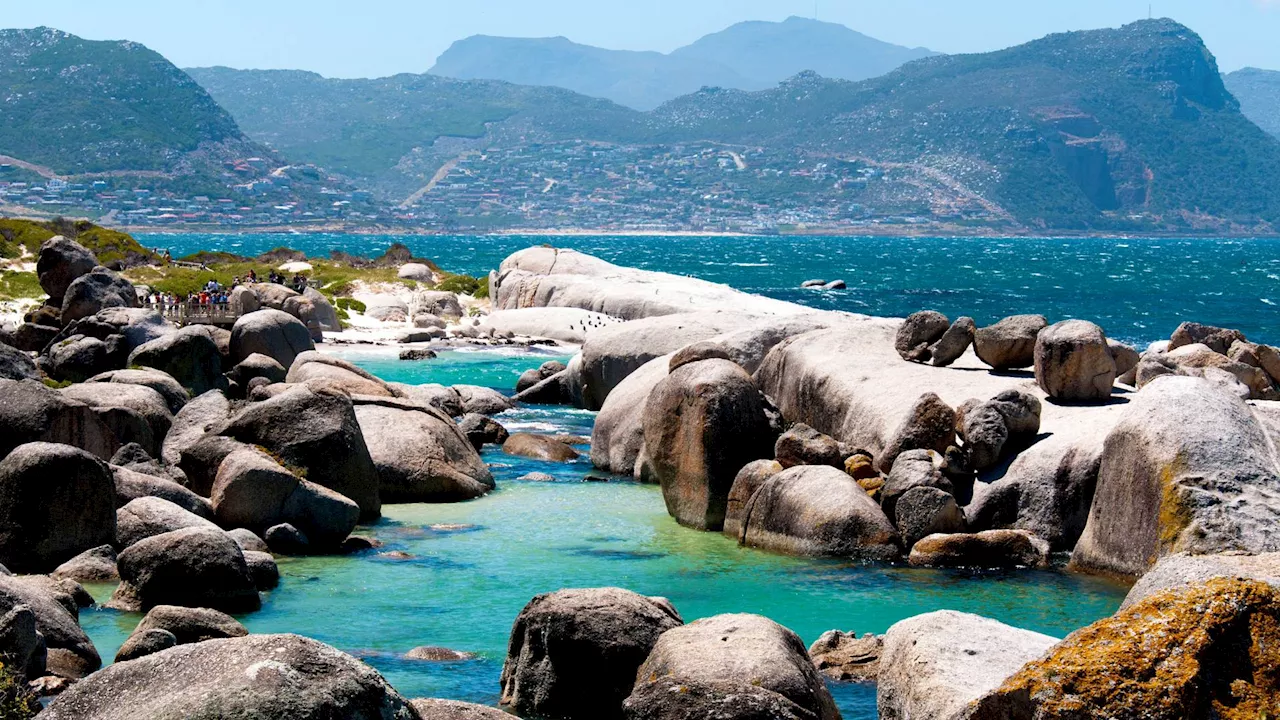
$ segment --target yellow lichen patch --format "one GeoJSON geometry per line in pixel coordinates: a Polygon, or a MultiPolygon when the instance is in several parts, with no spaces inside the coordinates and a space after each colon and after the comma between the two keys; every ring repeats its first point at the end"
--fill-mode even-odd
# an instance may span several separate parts
{"type": "Polygon", "coordinates": [[[972,704],[966,716],[971,720],[1065,720],[1085,717],[1178,720],[1185,718],[1214,718],[1220,720],[1252,720],[1280,716],[1280,595],[1266,583],[1240,579],[1218,578],[1201,585],[1167,590],[1070,635],[1043,659],[1030,663],[995,691],[972,704]]]}
{"type": "Polygon", "coordinates": [[[1184,531],[1193,521],[1193,513],[1183,500],[1182,493],[1176,482],[1179,477],[1185,470],[1185,459],[1180,455],[1171,462],[1160,469],[1159,478],[1161,497],[1157,528],[1160,556],[1170,554],[1183,548],[1178,547],[1184,531]]]}

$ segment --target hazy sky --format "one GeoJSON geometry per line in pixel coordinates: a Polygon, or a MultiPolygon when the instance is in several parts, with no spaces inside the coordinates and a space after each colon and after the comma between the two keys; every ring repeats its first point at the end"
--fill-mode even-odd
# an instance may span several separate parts
{"type": "MultiPolygon", "coordinates": [[[[743,19],[780,20],[790,15],[814,16],[814,0],[423,0],[39,0],[0,0],[0,27],[52,26],[91,39],[132,39],[148,45],[182,67],[220,65],[244,68],[299,68],[339,77],[363,77],[425,71],[453,41],[474,34],[536,37],[562,35],[579,42],[612,48],[668,51],[743,19]]],[[[1280,0],[840,0],[818,0],[817,15],[887,41],[952,53],[986,51],[1020,43],[1052,32],[1119,25],[1154,13],[1181,21],[1202,35],[1226,72],[1248,65],[1280,70],[1280,0]]]]}

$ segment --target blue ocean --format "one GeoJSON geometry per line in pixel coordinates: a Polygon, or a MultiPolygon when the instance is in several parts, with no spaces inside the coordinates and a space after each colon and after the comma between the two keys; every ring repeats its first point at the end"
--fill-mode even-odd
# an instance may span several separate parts
{"type": "Polygon", "coordinates": [[[1189,320],[1237,328],[1252,340],[1280,344],[1276,302],[1280,304],[1280,239],[990,238],[587,236],[403,236],[323,234],[139,235],[145,245],[171,250],[175,257],[200,250],[224,250],[252,256],[283,245],[320,257],[336,250],[367,256],[378,255],[397,241],[453,272],[481,275],[498,266],[512,251],[544,243],[589,253],[617,264],[698,277],[748,291],[816,307],[885,316],[903,316],[922,309],[935,309],[953,318],[968,314],[981,325],[1011,314],[1040,313],[1052,320],[1083,318],[1100,324],[1110,337],[1139,344],[1167,338],[1180,322],[1189,320]],[[846,291],[801,290],[798,285],[808,279],[845,280],[846,291]]]}

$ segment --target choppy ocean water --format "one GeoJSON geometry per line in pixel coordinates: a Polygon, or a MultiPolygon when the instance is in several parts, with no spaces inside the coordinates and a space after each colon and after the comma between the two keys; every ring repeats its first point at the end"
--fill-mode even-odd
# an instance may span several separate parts
{"type": "Polygon", "coordinates": [[[334,250],[373,256],[399,241],[451,271],[479,275],[488,272],[514,251],[541,243],[580,250],[619,264],[698,277],[813,307],[901,317],[922,309],[936,309],[953,318],[969,314],[981,325],[1015,313],[1041,313],[1053,321],[1077,317],[1099,323],[1111,337],[1140,344],[1167,337],[1180,322],[1189,320],[1238,328],[1253,340],[1280,344],[1277,304],[1280,300],[1280,239],[949,238],[598,236],[403,236],[324,234],[184,234],[139,236],[144,245],[171,249],[175,257],[206,248],[253,255],[284,245],[318,256],[334,250]],[[800,290],[799,284],[808,279],[845,280],[849,288],[837,291],[800,290]]]}

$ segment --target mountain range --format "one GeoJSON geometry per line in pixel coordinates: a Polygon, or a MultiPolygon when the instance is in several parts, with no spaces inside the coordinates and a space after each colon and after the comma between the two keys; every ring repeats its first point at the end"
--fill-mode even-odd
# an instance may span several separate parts
{"type": "Polygon", "coordinates": [[[1242,112],[1264,130],[1280,139],[1280,71],[1265,70],[1254,68],[1246,68],[1224,76],[1224,82],[1229,91],[1239,100],[1242,112]]]}
{"type": "MultiPolygon", "coordinates": [[[[1193,31],[1171,20],[1149,20],[1114,29],[1058,34],[991,54],[924,56],[874,78],[852,81],[805,70],[761,90],[705,87],[643,111],[565,88],[423,74],[343,81],[305,72],[204,68],[183,72],[136,43],[94,43],[48,29],[0,33],[0,72],[13,88],[0,119],[0,186],[0,203],[68,205],[140,221],[275,224],[328,221],[465,231],[520,228],[669,229],[764,231],[798,229],[844,232],[1078,232],[1275,233],[1280,231],[1280,141],[1251,122],[1224,82],[1241,89],[1245,109],[1263,124],[1266,84],[1241,74],[1221,75],[1212,54],[1193,31]],[[31,168],[68,185],[76,198],[10,180],[31,168]]],[[[751,34],[812,25],[794,22],[739,26],[666,56],[693,62],[690,47],[721,59],[735,56],[724,47],[749,48],[751,34]]],[[[758,72],[738,54],[738,62],[706,61],[744,78],[758,72]]]]}
{"type": "Polygon", "coordinates": [[[782,22],[751,21],[739,23],[669,53],[610,50],[574,43],[565,38],[514,38],[477,35],[457,42],[438,58],[430,74],[466,80],[503,80],[514,84],[562,87],[589,96],[604,98],[634,109],[650,110],[665,102],[708,86],[756,91],[773,87],[783,80],[807,70],[827,77],[857,81],[882,75],[910,61],[936,54],[923,48],[907,48],[876,40],[842,25],[792,17],[782,22]]]}

